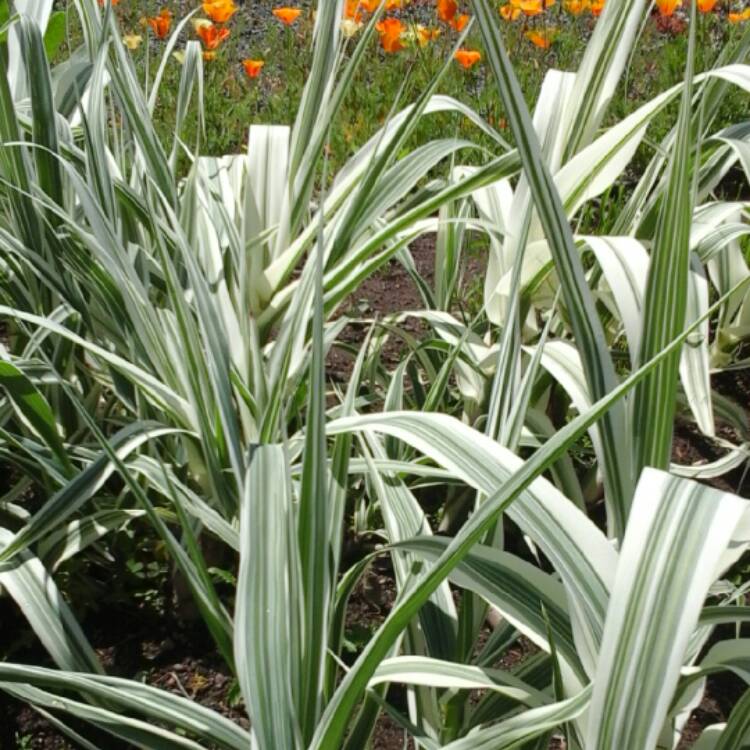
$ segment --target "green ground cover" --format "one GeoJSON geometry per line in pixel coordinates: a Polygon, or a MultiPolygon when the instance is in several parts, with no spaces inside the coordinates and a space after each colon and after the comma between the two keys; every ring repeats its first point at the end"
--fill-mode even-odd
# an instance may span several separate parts
{"type": "MultiPolygon", "coordinates": [[[[200,140],[202,154],[219,155],[245,148],[249,123],[292,124],[312,60],[312,13],[308,7],[292,27],[284,27],[268,10],[280,4],[272,0],[247,0],[227,25],[231,34],[205,66],[205,136],[200,140]],[[249,79],[243,71],[242,59],[262,59],[265,65],[259,78],[249,79]]],[[[458,33],[437,19],[432,2],[417,4],[395,15],[407,25],[421,23],[441,30],[441,35],[424,47],[410,42],[397,54],[385,53],[376,38],[371,42],[367,61],[358,70],[333,130],[330,144],[333,172],[379,129],[399,103],[409,102],[427,86],[456,45],[458,33]]],[[[536,100],[547,69],[576,70],[597,20],[588,13],[573,17],[558,3],[541,17],[498,23],[529,106],[536,100]],[[528,30],[551,28],[558,32],[550,49],[538,49],[524,36],[528,30]]],[[[624,77],[615,91],[607,122],[614,123],[683,78],[687,39],[684,21],[663,25],[655,13],[645,20],[624,77]]],[[[174,14],[174,24],[192,12],[195,18],[206,17],[199,5],[122,0],[114,9],[123,33],[141,36],[144,41],[131,53],[145,84],[167,42],[155,39],[142,20],[167,8],[174,14]]],[[[507,130],[505,113],[484,62],[467,71],[455,64],[440,83],[439,92],[466,103],[511,140],[513,135],[507,130]]],[[[699,16],[696,70],[710,69],[723,48],[742,33],[742,24],[730,24],[724,11],[699,16]]],[[[172,121],[180,74],[179,52],[187,40],[198,38],[189,23],[176,45],[177,56],[168,65],[156,113],[156,125],[165,143],[172,141],[172,121]]],[[[472,124],[457,117],[435,117],[420,124],[407,148],[447,133],[477,139],[472,124]]],[[[640,171],[674,120],[674,107],[658,118],[649,131],[649,140],[631,165],[633,176],[640,171]]],[[[719,123],[733,123],[749,105],[745,92],[731,91],[717,117],[719,123]]],[[[463,47],[482,50],[480,34],[475,28],[464,41],[463,47]]],[[[190,143],[196,143],[196,122],[188,123],[184,137],[190,143]]],[[[73,13],[68,32],[74,46],[79,36],[73,13]]]]}

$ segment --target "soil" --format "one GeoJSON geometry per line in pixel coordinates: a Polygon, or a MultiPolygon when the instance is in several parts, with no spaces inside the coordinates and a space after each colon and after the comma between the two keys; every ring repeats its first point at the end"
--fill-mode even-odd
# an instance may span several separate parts
{"type": "MultiPolygon", "coordinates": [[[[339,344],[356,346],[363,341],[370,326],[389,316],[424,309],[424,302],[410,274],[398,260],[392,259],[381,270],[364,281],[355,293],[341,305],[334,318],[345,316],[354,320],[348,324],[338,339],[339,344]]],[[[409,246],[415,268],[429,288],[434,285],[434,269],[435,235],[422,235],[409,246]]],[[[328,374],[331,379],[347,383],[354,361],[354,355],[340,346],[334,346],[329,353],[327,361],[328,374]]],[[[483,275],[486,263],[485,258],[467,257],[461,284],[462,290],[472,289],[475,281],[483,275]]],[[[389,366],[397,365],[405,344],[399,339],[391,335],[387,341],[381,356],[384,363],[389,366]]],[[[399,322],[399,327],[416,339],[427,330],[425,324],[413,316],[399,322]]]]}
{"type": "MultiPolygon", "coordinates": [[[[137,679],[193,700],[226,716],[246,729],[249,724],[241,703],[233,702],[233,681],[223,661],[215,652],[213,645],[201,629],[179,631],[166,617],[159,623],[158,630],[144,626],[142,621],[133,631],[126,628],[130,617],[125,613],[115,613],[109,622],[99,622],[101,632],[98,636],[108,645],[95,648],[108,674],[137,679]]],[[[3,693],[0,697],[0,749],[16,747],[15,735],[27,742],[22,747],[36,750],[73,750],[76,746],[69,743],[32,709],[6,698],[3,693]]],[[[126,750],[126,745],[104,734],[98,739],[92,739],[98,746],[110,750],[126,750]]],[[[28,658],[30,663],[44,663],[44,656],[36,653],[36,659],[28,658]]],[[[86,725],[86,736],[91,738],[91,727],[86,725]]],[[[69,725],[75,729],[78,725],[73,721],[69,725]]],[[[96,637],[91,640],[96,644],[96,637]]]]}
{"type": "Polygon", "coordinates": [[[683,730],[682,738],[676,750],[687,750],[692,747],[705,727],[717,723],[725,722],[743,692],[747,689],[747,685],[738,677],[729,673],[725,673],[708,678],[705,692],[700,705],[692,713],[683,730]]]}
{"type": "MultiPolygon", "coordinates": [[[[385,316],[423,309],[423,303],[418,291],[409,274],[398,260],[390,260],[380,271],[363,282],[355,294],[351,295],[341,306],[334,318],[343,316],[359,319],[348,324],[339,337],[340,344],[357,346],[363,341],[372,322],[382,321],[385,316]]],[[[420,238],[409,247],[417,270],[430,286],[434,281],[434,241],[431,236],[420,238]]],[[[329,376],[336,381],[347,382],[353,366],[354,356],[341,346],[334,346],[328,355],[327,366],[329,376]]],[[[383,362],[388,365],[396,365],[403,347],[402,342],[390,336],[382,354],[383,362]]],[[[420,321],[412,317],[401,322],[401,328],[417,338],[425,329],[420,321]]]]}

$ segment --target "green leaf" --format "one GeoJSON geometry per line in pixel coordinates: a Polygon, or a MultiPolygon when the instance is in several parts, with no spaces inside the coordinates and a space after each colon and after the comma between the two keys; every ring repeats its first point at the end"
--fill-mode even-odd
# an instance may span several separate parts
{"type": "Polygon", "coordinates": [[[177,422],[189,422],[194,410],[187,401],[149,372],[105,348],[95,344],[56,322],[53,316],[48,317],[38,316],[0,304],[0,314],[27,322],[60,336],[84,348],[92,354],[120,371],[150,399],[160,406],[171,412],[177,422]]]}
{"type": "Polygon", "coordinates": [[[719,740],[715,747],[715,750],[735,750],[738,748],[746,748],[750,739],[750,690],[747,690],[733,708],[719,740]]]}
{"type": "MultiPolygon", "coordinates": [[[[696,25],[694,21],[691,25],[684,84],[676,137],[669,163],[668,186],[662,202],[652,249],[645,294],[641,347],[638,356],[641,362],[650,359],[683,329],[687,315],[690,256],[690,235],[694,188],[691,179],[691,163],[698,163],[699,153],[694,153],[691,141],[691,111],[696,25]]],[[[635,390],[633,412],[633,448],[636,472],[647,466],[667,469],[670,461],[680,357],[676,354],[667,360],[635,390]]],[[[697,20],[697,15],[693,1],[692,21],[697,20]]]]}
{"type": "MultiPolygon", "coordinates": [[[[66,37],[66,13],[63,11],[56,11],[51,14],[43,38],[45,51],[48,58],[53,59],[64,42],[66,37]]],[[[2,23],[1,13],[0,15],[0,23],[2,23]]]]}
{"type": "Polygon", "coordinates": [[[52,410],[48,402],[21,370],[8,361],[0,360],[0,384],[6,391],[17,413],[25,425],[47,445],[57,459],[67,475],[71,475],[74,471],[67,451],[64,445],[52,410]]]}
{"type": "MultiPolygon", "coordinates": [[[[9,0],[0,0],[0,30],[0,45],[3,45],[7,43],[8,36],[8,32],[5,26],[10,21],[10,7],[9,0]]],[[[5,54],[4,49],[1,54],[5,54]]]]}
{"type": "MultiPolygon", "coordinates": [[[[95,494],[104,484],[117,468],[105,451],[101,453],[86,468],[76,475],[38,510],[31,519],[0,552],[0,562],[10,559],[16,554],[60,526],[72,514],[95,494]]],[[[164,435],[173,434],[177,431],[152,423],[133,422],[110,438],[110,448],[122,459],[148,441],[164,435]]]]}
{"type": "MultiPolygon", "coordinates": [[[[583,682],[588,680],[576,650],[564,589],[553,577],[513,555],[484,545],[476,545],[450,573],[449,580],[455,585],[478,594],[501,613],[503,617],[539,647],[549,652],[548,631],[552,631],[560,655],[583,682]]],[[[435,562],[445,550],[450,542],[447,538],[435,536],[410,539],[396,546],[413,552],[427,562],[435,562]]]]}
{"type": "MultiPolygon", "coordinates": [[[[570,616],[574,620],[577,647],[582,661],[592,674],[604,625],[610,588],[617,563],[617,554],[607,539],[588,518],[544,478],[539,478],[523,491],[507,513],[547,556],[561,575],[570,603],[570,616]]],[[[490,438],[446,415],[408,412],[394,412],[341,419],[328,424],[329,435],[350,430],[373,430],[404,441],[453,473],[455,477],[489,497],[500,487],[511,481],[525,465],[519,457],[490,438]]],[[[478,504],[475,516],[485,511],[487,502],[478,504]]]]}
{"type": "Polygon", "coordinates": [[[100,510],[83,518],[72,521],[53,532],[39,544],[39,555],[50,567],[54,571],[64,562],[77,554],[90,545],[103,537],[114,529],[124,529],[131,520],[144,516],[146,511],[121,509],[114,509],[100,510]]]}
{"type": "Polygon", "coordinates": [[[35,22],[25,16],[20,19],[19,30],[22,53],[25,65],[32,108],[32,129],[33,141],[36,147],[33,151],[37,169],[37,178],[39,186],[50,199],[61,206],[63,202],[62,176],[58,157],[58,135],[49,66],[40,30],[35,22]]]}
{"type": "MultiPolygon", "coordinates": [[[[603,398],[615,388],[618,382],[603,329],[584,275],[583,268],[562,203],[542,154],[533,124],[500,34],[495,12],[488,0],[477,0],[474,4],[488,59],[508,115],[508,120],[516,141],[533,202],[541,221],[560,281],[563,296],[592,397],[596,400],[603,398]]],[[[600,428],[605,459],[602,466],[608,507],[607,522],[612,536],[620,536],[625,527],[634,481],[629,458],[620,448],[621,437],[626,431],[626,416],[624,405],[618,404],[602,418],[600,428]]]]}

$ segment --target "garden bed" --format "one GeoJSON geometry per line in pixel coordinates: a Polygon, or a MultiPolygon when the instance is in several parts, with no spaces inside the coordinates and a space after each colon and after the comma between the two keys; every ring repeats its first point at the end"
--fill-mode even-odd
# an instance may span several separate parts
{"type": "MultiPolygon", "coordinates": [[[[152,581],[155,588],[126,592],[117,607],[95,608],[84,624],[109,674],[136,679],[194,700],[247,727],[247,721],[233,679],[204,628],[195,621],[195,611],[187,621],[174,617],[174,592],[163,574],[152,581]],[[141,601],[135,612],[131,602],[141,601]]],[[[341,343],[360,344],[369,326],[386,316],[419,309],[422,301],[417,288],[402,265],[393,260],[385,269],[366,281],[343,309],[346,314],[366,316],[367,323],[353,324],[341,334],[341,343]]],[[[348,612],[346,638],[354,647],[363,645],[391,608],[395,594],[392,570],[386,563],[369,572],[354,592],[348,612]]],[[[0,748],[17,746],[31,750],[72,750],[73,746],[32,709],[10,700],[3,703],[0,695],[0,718],[4,734],[0,734],[0,748]]],[[[693,710],[677,750],[688,750],[708,725],[725,722],[745,687],[737,676],[726,673],[710,678],[700,705],[693,710]]],[[[677,423],[672,459],[679,464],[696,465],[716,460],[723,451],[686,420],[677,423]]],[[[718,392],[743,406],[750,421],[750,369],[717,375],[715,383],[718,392]]],[[[372,750],[399,750],[404,747],[404,733],[392,719],[384,715],[378,722],[373,739],[372,750]]],[[[707,482],[718,489],[750,498],[750,473],[745,466],[707,482]]],[[[425,237],[409,248],[419,274],[430,283],[434,273],[434,242],[425,237]]],[[[329,355],[327,374],[332,382],[346,383],[351,374],[352,358],[334,349],[329,355]]],[[[371,542],[351,536],[343,542],[349,566],[374,548],[371,542]]],[[[467,291],[475,287],[485,271],[481,258],[467,259],[463,287],[467,291]]],[[[523,649],[511,653],[497,666],[507,670],[521,663],[536,648],[526,640],[523,649]]],[[[392,365],[398,364],[401,346],[395,340],[384,353],[384,361],[392,365]]],[[[33,663],[44,661],[44,654],[35,648],[12,658],[33,663]]],[[[404,323],[404,329],[417,338],[424,329],[415,319],[404,323]]],[[[738,575],[744,576],[750,563],[748,554],[737,564],[738,575]]],[[[721,437],[736,442],[738,436],[725,427],[721,437]]],[[[551,739],[550,750],[564,750],[564,743],[551,739]]],[[[405,709],[400,690],[396,689],[395,705],[405,709]]],[[[0,609],[0,615],[5,622],[12,621],[12,611],[3,616],[0,609]]],[[[117,750],[115,743],[107,738],[105,747],[117,750]]],[[[515,545],[521,551],[524,545],[517,539],[515,545]]]]}
{"type": "Polygon", "coordinates": [[[360,750],[350,738],[372,734],[374,750],[416,747],[421,733],[452,749],[519,731],[516,743],[565,750],[564,732],[587,732],[585,748],[646,746],[677,715],[696,664],[708,678],[677,747],[688,750],[705,732],[746,733],[750,699],[741,649],[750,626],[750,471],[750,334],[750,182],[746,164],[750,18],[730,23],[726,7],[651,11],[630,0],[578,13],[574,3],[514,2],[500,15],[490,0],[473,0],[476,22],[462,40],[467,4],[418,0],[390,13],[361,48],[367,14],[348,6],[347,26],[327,2],[279,10],[277,2],[209,3],[178,33],[173,31],[194,6],[124,0],[67,7],[65,42],[19,21],[21,69],[0,70],[0,487],[0,747],[69,750],[55,716],[102,750],[183,747],[186,733],[208,749],[242,750],[252,721],[261,750],[360,750]],[[395,114],[429,92],[440,111],[395,114]],[[677,466],[714,469],[712,477],[680,475],[677,466]],[[95,677],[98,666],[121,683],[95,677]]]}

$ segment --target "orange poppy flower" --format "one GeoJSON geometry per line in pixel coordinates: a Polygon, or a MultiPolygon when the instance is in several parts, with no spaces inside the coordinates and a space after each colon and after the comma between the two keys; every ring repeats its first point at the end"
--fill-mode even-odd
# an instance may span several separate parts
{"type": "Polygon", "coordinates": [[[400,38],[405,30],[405,26],[399,19],[393,18],[386,18],[374,26],[379,34],[382,47],[388,53],[395,53],[404,48],[400,38]]]}
{"type": "Polygon", "coordinates": [[[750,19],[750,8],[747,8],[742,11],[738,12],[732,12],[728,13],[728,21],[732,24],[737,24],[742,23],[750,19]]]}
{"type": "MultiPolygon", "coordinates": [[[[359,6],[369,13],[372,13],[379,8],[381,0],[346,0],[347,5],[359,6]]],[[[404,6],[404,0],[386,0],[384,10],[388,11],[400,9],[404,6]]]]}
{"type": "Polygon", "coordinates": [[[600,16],[604,8],[606,0],[591,0],[590,7],[591,13],[596,17],[600,16]]]}
{"type": "Polygon", "coordinates": [[[531,16],[537,15],[556,4],[556,0],[510,0],[513,6],[523,11],[526,15],[531,16]]]}
{"type": "Polygon", "coordinates": [[[246,59],[242,61],[243,68],[246,74],[249,78],[257,78],[265,64],[263,60],[253,59],[246,59]]]}
{"type": "Polygon", "coordinates": [[[437,15],[440,20],[446,22],[450,22],[458,12],[458,7],[455,0],[437,0],[437,15]]]}
{"type": "Polygon", "coordinates": [[[499,8],[499,12],[502,18],[507,21],[512,21],[516,20],[521,13],[520,8],[516,7],[511,3],[507,3],[499,8]]]}
{"type": "MultiPolygon", "coordinates": [[[[111,0],[111,6],[115,6],[119,4],[120,0],[111,0]]],[[[105,0],[98,0],[99,7],[103,7],[105,4],[105,0]]]]}
{"type": "Polygon", "coordinates": [[[513,0],[513,5],[520,9],[527,17],[533,17],[543,13],[545,6],[542,0],[513,0]]]}
{"type": "Polygon", "coordinates": [[[343,14],[345,19],[349,19],[354,21],[357,23],[361,22],[362,18],[362,14],[358,11],[361,4],[358,0],[346,0],[343,14]]]}
{"type": "Polygon", "coordinates": [[[462,31],[470,20],[470,16],[466,14],[459,14],[454,17],[449,23],[452,28],[458,32],[462,31]]]}
{"type": "Polygon", "coordinates": [[[525,32],[525,36],[536,46],[542,49],[548,49],[552,44],[557,34],[557,29],[552,27],[548,27],[538,31],[533,30],[525,32]]]}
{"type": "Polygon", "coordinates": [[[681,5],[681,0],[654,0],[661,17],[668,17],[672,16],[677,7],[681,5]]]}
{"type": "Polygon", "coordinates": [[[215,23],[226,23],[238,9],[232,0],[208,0],[207,2],[203,2],[202,7],[205,14],[215,23]]]}
{"type": "Polygon", "coordinates": [[[564,9],[572,15],[577,16],[589,9],[590,5],[589,0],[564,0],[564,9]]]}
{"type": "Polygon", "coordinates": [[[465,69],[469,69],[481,60],[481,52],[474,50],[464,49],[462,48],[457,50],[454,54],[454,59],[465,69]]]}
{"type": "Polygon", "coordinates": [[[708,13],[712,12],[717,4],[718,0],[697,0],[697,6],[698,10],[702,13],[708,13]]]}
{"type": "Polygon", "coordinates": [[[271,10],[274,16],[285,25],[290,26],[294,24],[303,11],[299,8],[291,7],[282,7],[271,10]]]}
{"type": "Polygon", "coordinates": [[[229,29],[218,27],[211,23],[201,25],[196,28],[196,32],[203,42],[204,46],[207,50],[216,50],[221,44],[230,34],[229,29]]]}
{"type": "Polygon", "coordinates": [[[171,21],[172,13],[167,9],[162,9],[157,17],[148,17],[146,21],[153,31],[157,38],[162,39],[168,35],[171,25],[171,21]]]}

